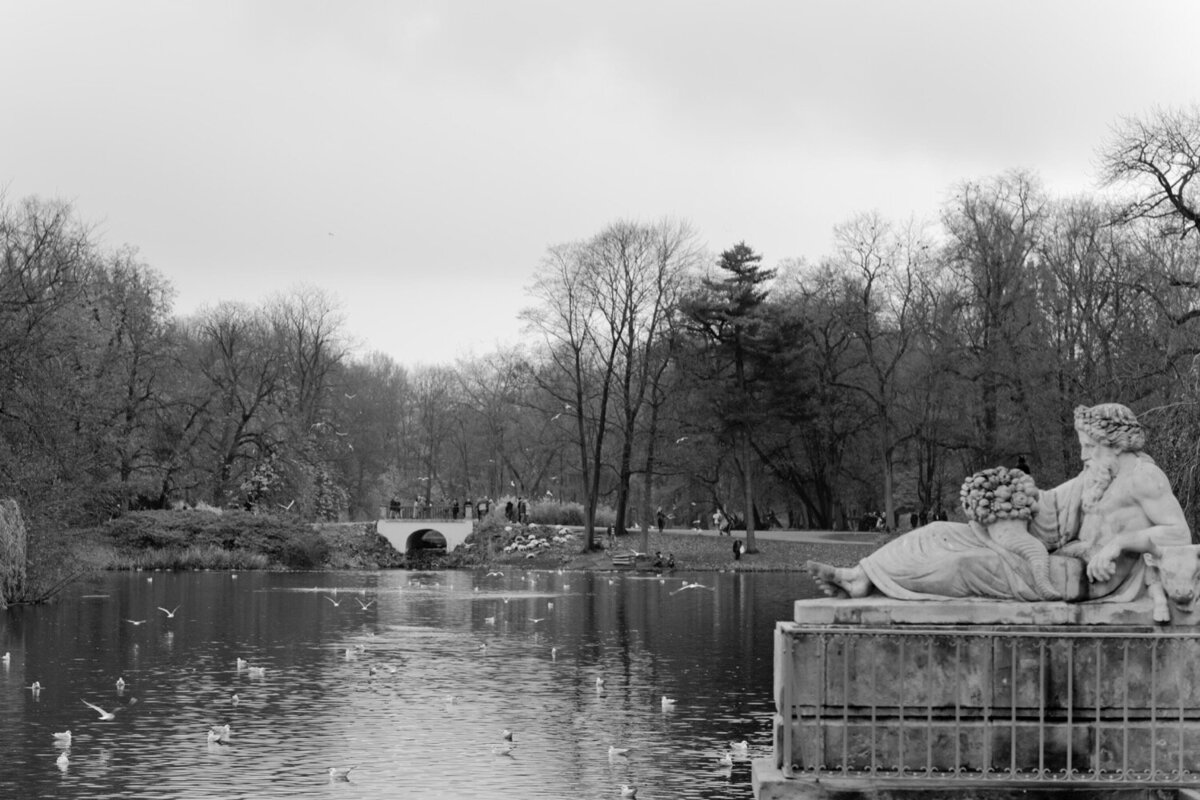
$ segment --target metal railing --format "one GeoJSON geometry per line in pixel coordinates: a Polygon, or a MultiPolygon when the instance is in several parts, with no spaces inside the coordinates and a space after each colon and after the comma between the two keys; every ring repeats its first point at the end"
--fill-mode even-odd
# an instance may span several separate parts
{"type": "Polygon", "coordinates": [[[797,626],[779,632],[777,674],[780,720],[777,759],[785,775],[838,776],[849,778],[1019,782],[1064,781],[1153,783],[1171,785],[1200,783],[1200,638],[1195,633],[1120,629],[997,629],[809,628],[797,626]]]}

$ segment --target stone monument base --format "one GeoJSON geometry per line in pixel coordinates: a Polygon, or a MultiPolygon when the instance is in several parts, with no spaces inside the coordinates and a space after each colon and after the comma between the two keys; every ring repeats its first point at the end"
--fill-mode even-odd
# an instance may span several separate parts
{"type": "Polygon", "coordinates": [[[755,764],[755,793],[759,798],[995,798],[1020,797],[1186,798],[1200,800],[1200,685],[1194,665],[1200,664],[1200,634],[1194,619],[1176,618],[1169,627],[1152,623],[1150,600],[1127,604],[955,600],[910,602],[871,597],[856,600],[828,599],[797,601],[794,621],[778,623],[776,631],[774,759],[755,764]]]}

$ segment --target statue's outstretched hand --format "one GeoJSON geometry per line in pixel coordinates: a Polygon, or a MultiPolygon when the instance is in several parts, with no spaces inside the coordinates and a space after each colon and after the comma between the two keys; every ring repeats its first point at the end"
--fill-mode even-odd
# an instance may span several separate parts
{"type": "Polygon", "coordinates": [[[1087,566],[1087,574],[1090,581],[1095,582],[1103,582],[1112,578],[1116,571],[1116,560],[1121,552],[1120,548],[1113,543],[1109,543],[1100,548],[1090,559],[1087,566]]]}

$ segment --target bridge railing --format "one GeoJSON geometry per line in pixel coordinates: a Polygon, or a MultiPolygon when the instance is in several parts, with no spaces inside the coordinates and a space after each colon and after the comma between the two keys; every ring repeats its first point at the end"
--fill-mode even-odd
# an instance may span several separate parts
{"type": "Polygon", "coordinates": [[[386,512],[386,519],[452,521],[468,519],[472,517],[465,517],[461,505],[456,511],[453,504],[434,504],[430,505],[406,503],[391,501],[388,506],[386,512]]]}

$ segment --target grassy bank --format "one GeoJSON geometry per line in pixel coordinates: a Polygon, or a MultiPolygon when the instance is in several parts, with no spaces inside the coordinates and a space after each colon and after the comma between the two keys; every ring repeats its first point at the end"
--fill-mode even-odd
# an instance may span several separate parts
{"type": "MultiPolygon", "coordinates": [[[[851,565],[875,549],[879,543],[821,543],[757,540],[758,553],[742,555],[740,561],[733,558],[730,538],[699,535],[685,532],[653,531],[648,534],[648,553],[674,554],[676,569],[698,571],[800,571],[807,560],[813,559],[840,566],[851,565]]],[[[471,547],[446,556],[444,566],[452,568],[488,567],[506,565],[530,568],[551,568],[597,570],[612,570],[611,554],[603,549],[583,553],[583,535],[579,529],[570,529],[569,541],[527,551],[503,552],[507,546],[528,536],[552,537],[564,529],[533,525],[529,526],[509,525],[489,535],[478,531],[467,540],[471,547]]],[[[641,547],[641,533],[617,537],[616,550],[624,551],[641,547]]]]}
{"type": "MultiPolygon", "coordinates": [[[[513,567],[594,570],[613,570],[610,552],[600,548],[585,553],[582,529],[539,524],[521,525],[490,518],[478,523],[466,546],[448,554],[433,550],[419,551],[409,560],[377,533],[374,522],[312,525],[286,515],[257,515],[235,511],[189,511],[134,512],[99,527],[70,533],[74,555],[85,568],[119,570],[144,569],[183,570],[210,569],[381,569],[403,567],[434,569],[479,568],[508,565],[513,567]]],[[[810,558],[842,566],[854,563],[879,543],[813,543],[758,540],[758,551],[734,560],[728,537],[705,536],[684,532],[648,533],[648,551],[673,555],[678,570],[707,571],[796,571],[810,558]]],[[[617,537],[615,548],[621,552],[642,547],[641,533],[617,537]]]]}

